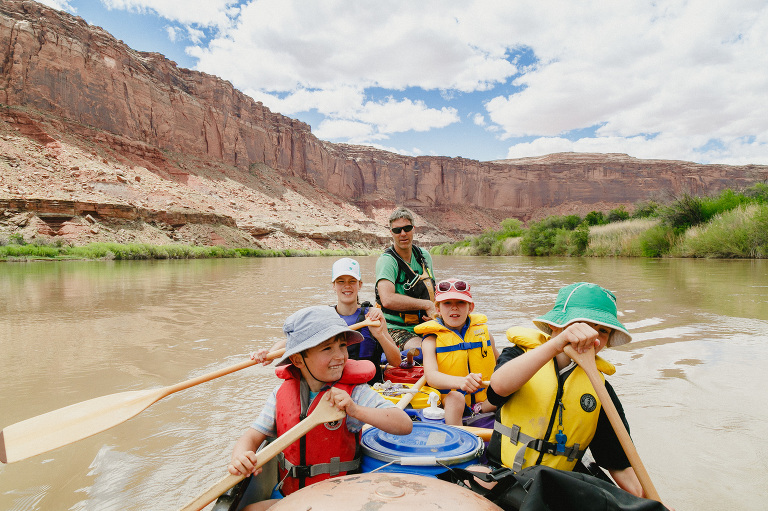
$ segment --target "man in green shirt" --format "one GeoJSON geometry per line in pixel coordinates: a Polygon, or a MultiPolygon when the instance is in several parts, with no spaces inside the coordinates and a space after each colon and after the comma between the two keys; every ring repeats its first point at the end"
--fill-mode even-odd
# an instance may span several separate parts
{"type": "Polygon", "coordinates": [[[434,300],[434,277],[431,256],[428,251],[413,244],[414,231],[413,214],[407,208],[397,207],[390,216],[389,223],[393,244],[377,260],[375,271],[375,291],[377,305],[383,310],[390,334],[402,351],[421,346],[421,337],[413,333],[413,326],[436,317],[436,310],[434,300]]]}

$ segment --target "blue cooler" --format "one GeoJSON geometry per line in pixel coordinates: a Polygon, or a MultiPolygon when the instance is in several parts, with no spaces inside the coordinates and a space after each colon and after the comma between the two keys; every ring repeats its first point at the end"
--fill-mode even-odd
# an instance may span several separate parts
{"type": "Polygon", "coordinates": [[[464,430],[433,422],[414,422],[412,434],[402,436],[386,433],[376,428],[371,428],[362,433],[361,442],[363,454],[361,468],[364,473],[372,471],[406,473],[433,477],[447,470],[445,466],[453,468],[464,468],[476,462],[483,452],[484,444],[482,439],[464,430]]]}

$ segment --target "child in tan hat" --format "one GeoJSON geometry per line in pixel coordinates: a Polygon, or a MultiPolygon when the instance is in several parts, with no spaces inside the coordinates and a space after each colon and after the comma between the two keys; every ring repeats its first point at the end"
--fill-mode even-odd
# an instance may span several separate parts
{"type": "MultiPolygon", "coordinates": [[[[258,455],[256,450],[266,438],[280,436],[309,414],[321,399],[327,399],[336,407],[346,412],[346,417],[339,422],[317,425],[301,440],[288,447],[278,459],[280,481],[272,497],[280,498],[317,481],[343,475],[358,468],[360,464],[358,438],[363,425],[367,423],[389,433],[403,435],[412,432],[412,423],[407,414],[376,392],[366,383],[375,372],[371,361],[348,360],[347,345],[361,342],[362,334],[350,329],[330,306],[318,306],[301,309],[286,319],[283,329],[287,338],[285,356],[276,368],[276,375],[285,381],[273,391],[257,419],[236,443],[228,470],[234,475],[250,475],[254,470],[258,455]]],[[[246,508],[250,511],[265,509],[274,502],[264,501],[246,508]]]]}

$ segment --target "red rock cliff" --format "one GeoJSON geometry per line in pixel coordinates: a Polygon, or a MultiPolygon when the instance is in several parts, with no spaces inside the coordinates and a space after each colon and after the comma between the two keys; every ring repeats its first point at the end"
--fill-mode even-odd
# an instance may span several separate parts
{"type": "Polygon", "coordinates": [[[382,211],[396,204],[406,204],[422,214],[440,231],[455,235],[489,227],[508,216],[527,219],[552,213],[579,212],[616,207],[667,192],[708,192],[768,178],[768,166],[701,165],[676,161],[640,160],[618,154],[598,155],[563,154],[537,158],[491,162],[441,157],[407,157],[367,147],[328,143],[315,138],[307,124],[273,112],[215,76],[180,68],[159,54],[134,51],[99,27],[89,26],[84,20],[30,1],[4,0],[0,6],[0,104],[50,115],[71,126],[65,130],[117,141],[121,155],[167,178],[182,180],[200,171],[195,166],[184,168],[163,159],[166,152],[178,153],[224,164],[246,173],[264,164],[280,175],[300,179],[355,205],[380,224],[382,211]]]}

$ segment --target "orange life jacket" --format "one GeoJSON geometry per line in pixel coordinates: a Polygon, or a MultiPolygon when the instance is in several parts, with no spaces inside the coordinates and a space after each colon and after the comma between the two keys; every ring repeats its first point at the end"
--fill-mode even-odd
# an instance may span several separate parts
{"type": "MultiPolygon", "coordinates": [[[[281,492],[286,495],[315,482],[342,475],[359,468],[361,458],[358,454],[359,435],[352,433],[346,428],[346,417],[339,421],[318,425],[303,437],[292,444],[278,456],[279,476],[282,483],[281,492]]],[[[285,380],[278,390],[276,396],[276,429],[279,437],[311,413],[327,391],[323,390],[309,403],[309,387],[302,380],[300,372],[295,366],[290,364],[276,367],[276,375],[285,380]]],[[[355,385],[368,382],[375,372],[373,364],[369,361],[350,360],[345,365],[341,379],[333,385],[351,395],[355,385]]]]}

